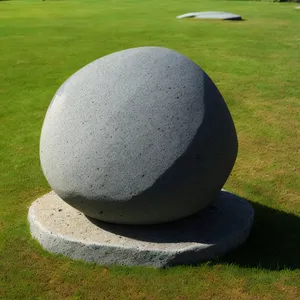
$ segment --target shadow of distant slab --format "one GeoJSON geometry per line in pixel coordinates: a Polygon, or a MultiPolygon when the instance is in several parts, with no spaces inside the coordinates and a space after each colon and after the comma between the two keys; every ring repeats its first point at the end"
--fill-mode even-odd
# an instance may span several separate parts
{"type": "Polygon", "coordinates": [[[199,19],[204,19],[223,20],[242,20],[242,18],[240,15],[224,12],[210,11],[206,11],[208,12],[193,12],[180,15],[175,18],[180,19],[190,18],[199,19]]]}
{"type": "Polygon", "coordinates": [[[49,193],[35,201],[30,208],[28,216],[32,236],[37,239],[42,246],[50,252],[62,254],[74,259],[78,259],[103,265],[117,265],[162,267],[183,264],[195,264],[205,260],[215,258],[242,244],[248,237],[253,223],[254,211],[248,201],[228,192],[222,191],[214,204],[194,215],[175,222],[151,226],[123,225],[112,224],[89,219],[80,212],[70,206],[62,200],[53,192],[49,193]]]}

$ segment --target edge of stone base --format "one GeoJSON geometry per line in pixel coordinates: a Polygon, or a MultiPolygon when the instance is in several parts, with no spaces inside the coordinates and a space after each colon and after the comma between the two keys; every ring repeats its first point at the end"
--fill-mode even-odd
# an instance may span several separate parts
{"type": "MultiPolygon", "coordinates": [[[[249,214],[248,218],[243,227],[239,228],[214,244],[201,244],[189,246],[183,245],[182,249],[178,250],[168,249],[156,249],[151,248],[147,249],[143,248],[120,245],[95,242],[95,243],[86,242],[82,240],[73,239],[69,237],[48,230],[36,219],[34,203],[50,194],[57,195],[53,192],[51,192],[33,202],[29,209],[28,218],[31,234],[41,245],[45,249],[52,253],[64,255],[72,259],[95,263],[107,266],[115,265],[138,266],[145,266],[159,268],[177,265],[191,265],[216,258],[222,255],[244,243],[247,239],[251,231],[254,217],[254,210],[247,200],[233,194],[227,193],[242,201],[247,202],[249,214]]],[[[90,222],[87,218],[86,222],[90,222]]]]}

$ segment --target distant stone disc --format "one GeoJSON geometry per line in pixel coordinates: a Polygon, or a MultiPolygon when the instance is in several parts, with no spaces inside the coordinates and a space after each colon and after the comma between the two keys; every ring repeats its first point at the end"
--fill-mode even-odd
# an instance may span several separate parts
{"type": "Polygon", "coordinates": [[[210,19],[229,20],[242,20],[242,17],[239,15],[225,12],[209,11],[207,12],[194,12],[188,13],[181,15],[177,16],[178,19],[190,18],[201,19],[210,19]]]}

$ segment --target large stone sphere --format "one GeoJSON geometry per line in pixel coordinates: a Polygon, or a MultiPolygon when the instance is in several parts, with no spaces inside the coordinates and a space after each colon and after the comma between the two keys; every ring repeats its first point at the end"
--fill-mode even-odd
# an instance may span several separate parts
{"type": "Polygon", "coordinates": [[[231,116],[220,93],[214,84],[201,68],[188,58],[172,50],[158,47],[143,47],[125,50],[108,55],[87,65],[71,76],[57,91],[47,111],[42,130],[40,144],[40,156],[43,172],[53,190],[66,202],[90,217],[109,222],[125,224],[152,224],[172,221],[192,214],[204,208],[218,196],[233,167],[237,154],[237,136],[231,116]]]}

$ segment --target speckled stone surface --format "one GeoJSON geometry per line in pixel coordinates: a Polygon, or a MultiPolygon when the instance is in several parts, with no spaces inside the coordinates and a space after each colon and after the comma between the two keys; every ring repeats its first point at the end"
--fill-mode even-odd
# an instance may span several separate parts
{"type": "Polygon", "coordinates": [[[228,192],[222,191],[216,201],[208,207],[197,214],[181,220],[165,224],[141,226],[111,224],[94,220],[90,220],[80,212],[68,205],[52,192],[36,200],[30,208],[28,217],[32,236],[37,239],[42,246],[51,252],[62,254],[74,259],[78,259],[103,265],[118,265],[162,267],[183,264],[193,264],[219,256],[236,247],[246,240],[250,232],[254,216],[253,208],[246,200],[228,192]]]}
{"type": "Polygon", "coordinates": [[[205,19],[210,19],[229,20],[242,20],[242,17],[239,15],[225,12],[210,11],[206,12],[193,12],[180,15],[175,18],[182,19],[186,18],[205,19]]]}
{"type": "Polygon", "coordinates": [[[40,143],[40,156],[43,172],[53,190],[66,202],[89,216],[108,222],[127,224],[156,224],[174,220],[193,214],[208,205],[218,194],[228,177],[234,164],[237,153],[237,138],[232,118],[220,93],[213,83],[200,67],[186,57],[172,50],[156,47],[140,47],[117,52],[94,61],[74,74],[59,88],[48,109],[43,126],[40,143]]]}

